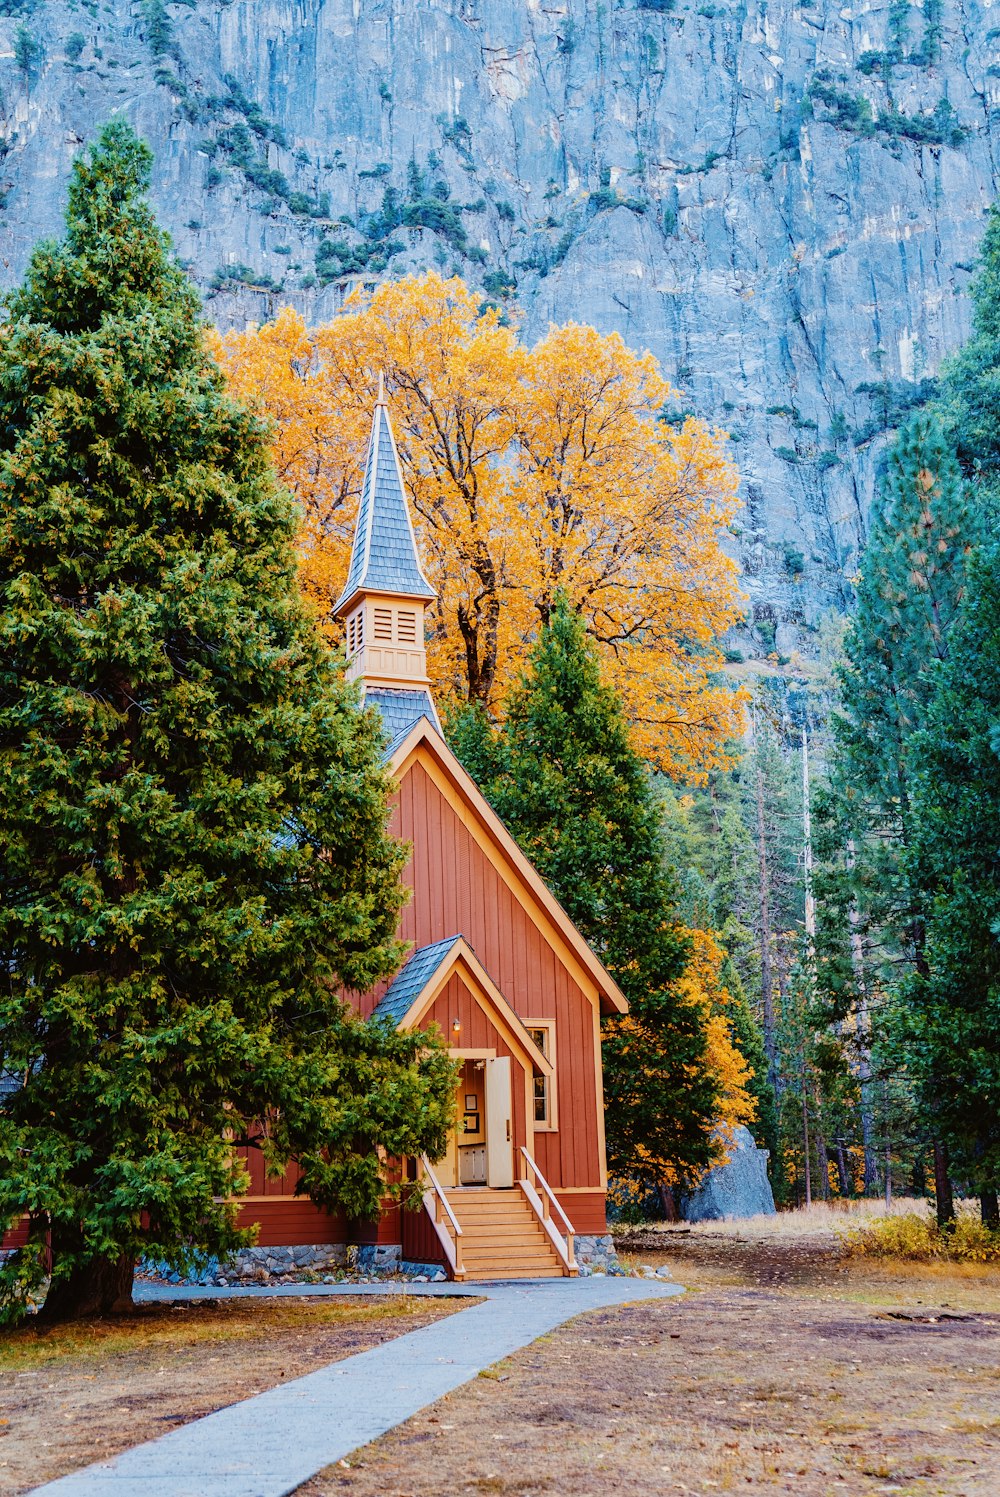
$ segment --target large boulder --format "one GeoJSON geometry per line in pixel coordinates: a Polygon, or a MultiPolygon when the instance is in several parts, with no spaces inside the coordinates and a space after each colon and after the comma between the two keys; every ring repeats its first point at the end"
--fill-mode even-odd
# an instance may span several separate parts
{"type": "Polygon", "coordinates": [[[733,1129],[731,1137],[727,1140],[728,1160],[710,1170],[697,1189],[681,1199],[681,1214],[686,1221],[695,1222],[775,1214],[775,1206],[766,1166],[769,1151],[759,1149],[748,1129],[742,1126],[733,1129]]]}

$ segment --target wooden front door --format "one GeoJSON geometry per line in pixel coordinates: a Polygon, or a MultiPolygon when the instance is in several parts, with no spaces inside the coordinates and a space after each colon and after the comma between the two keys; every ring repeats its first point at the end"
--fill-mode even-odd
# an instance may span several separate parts
{"type": "Polygon", "coordinates": [[[514,1183],[514,1155],[511,1065],[510,1057],[501,1057],[486,1061],[486,1164],[487,1184],[492,1188],[512,1187],[514,1183]]]}

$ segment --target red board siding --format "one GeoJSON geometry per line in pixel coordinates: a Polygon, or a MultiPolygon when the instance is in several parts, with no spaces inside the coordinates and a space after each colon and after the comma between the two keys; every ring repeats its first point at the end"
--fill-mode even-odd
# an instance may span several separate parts
{"type": "Polygon", "coordinates": [[[576,1234],[583,1235],[603,1235],[607,1232],[606,1213],[606,1200],[604,1191],[591,1192],[567,1193],[556,1192],[559,1202],[573,1226],[576,1234]]]}
{"type": "Polygon", "coordinates": [[[8,1250],[23,1246],[27,1243],[29,1226],[28,1218],[26,1216],[18,1225],[12,1228],[0,1237],[0,1249],[8,1250]]]}
{"type": "Polygon", "coordinates": [[[236,1149],[236,1153],[245,1163],[250,1181],[247,1194],[253,1197],[263,1197],[279,1199],[294,1198],[299,1172],[294,1162],[290,1163],[282,1177],[270,1178],[266,1175],[263,1157],[257,1149],[244,1146],[236,1149]]]}
{"type": "MultiPolygon", "coordinates": [[[[559,1100],[559,1132],[535,1134],[537,1163],[553,1187],[600,1187],[594,1008],[546,930],[547,916],[534,921],[495,864],[506,857],[498,848],[487,854],[419,761],[407,771],[399,790],[393,830],[414,847],[405,879],[414,893],[401,918],[401,936],[421,946],[453,934],[463,934],[511,1006],[523,1019],[555,1019],[559,1100]]],[[[384,990],[384,984],[362,1000],[362,1012],[370,1012],[384,990]]],[[[473,1046],[464,1029],[459,1047],[473,1046]]]]}
{"type": "Polygon", "coordinates": [[[297,1246],[346,1243],[349,1239],[346,1221],[341,1215],[324,1212],[306,1199],[277,1199],[269,1201],[248,1201],[241,1206],[237,1224],[243,1228],[258,1223],[260,1227],[257,1242],[260,1246],[297,1246]]]}
{"type": "Polygon", "coordinates": [[[401,1225],[402,1257],[410,1261],[447,1264],[441,1244],[425,1210],[417,1212],[407,1210],[400,1213],[401,1225]]]}

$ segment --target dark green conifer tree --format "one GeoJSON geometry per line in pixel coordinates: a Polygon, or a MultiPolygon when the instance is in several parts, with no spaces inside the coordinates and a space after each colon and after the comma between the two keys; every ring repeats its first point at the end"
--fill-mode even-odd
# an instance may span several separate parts
{"type": "Polygon", "coordinates": [[[995,543],[981,548],[968,565],[968,589],[957,626],[952,630],[948,658],[932,675],[933,694],[913,746],[918,765],[913,794],[913,835],[909,851],[910,877],[924,891],[926,926],[925,961],[902,987],[896,1017],[910,1071],[917,1079],[925,1110],[948,1142],[953,1157],[981,1195],[984,1224],[998,1228],[997,1188],[1000,1183],[1000,750],[1000,550],[995,543]]]}
{"type": "Polygon", "coordinates": [[[632,748],[619,701],[601,681],[598,660],[579,619],[561,597],[540,634],[527,673],[509,695],[507,722],[495,731],[476,710],[461,714],[451,725],[454,746],[485,794],[629,999],[629,1017],[604,1021],[603,1043],[608,1156],[611,1173],[659,1184],[667,1174],[690,1175],[712,1159],[711,1128],[719,1103],[715,1079],[707,1070],[703,1016],[677,999],[676,984],[684,970],[687,946],[676,919],[676,888],[665,866],[660,810],[648,770],[632,748]]]}
{"type": "MultiPolygon", "coordinates": [[[[854,1035],[864,1050],[860,1069],[874,1076],[873,1063],[892,1069],[888,1032],[868,1024],[867,989],[892,990],[906,971],[927,974],[926,937],[927,893],[913,877],[913,791],[920,764],[916,744],[932,694],[932,665],[946,660],[965,585],[966,558],[979,532],[978,511],[971,501],[956,457],[937,417],[921,415],[901,431],[890,454],[888,471],[861,565],[857,609],[845,640],[846,661],[841,671],[841,711],[835,718],[833,784],[820,821],[820,835],[829,845],[817,886],[821,907],[818,977],[833,1020],[852,1020],[854,1035]]],[[[937,1156],[939,1211],[946,1221],[951,1210],[941,1151],[937,1156]]]]}
{"type": "Polygon", "coordinates": [[[973,334],[957,355],[945,366],[941,410],[965,473],[975,484],[981,504],[996,513],[1000,495],[1000,202],[991,207],[980,251],[978,271],[970,287],[973,305],[973,334]]]}
{"type": "Polygon", "coordinates": [[[250,1143],[277,1169],[296,1156],[313,1199],[368,1215],[384,1193],[378,1153],[441,1152],[451,1104],[452,1067],[440,1047],[356,1020],[337,997],[342,986],[363,989],[395,969],[402,850],[386,833],[388,787],[374,715],[361,713],[297,594],[293,506],[272,475],[263,426],[229,399],[204,343],[197,300],[144,201],[152,158],[125,123],[112,123],[73,169],[65,240],[40,244],[0,332],[0,953],[6,980],[0,1007],[0,1073],[17,1088],[0,1096],[0,1229],[28,1214],[31,1242],[0,1267],[0,1310],[14,1318],[41,1283],[48,1241],[53,1273],[43,1313],[54,1319],[129,1303],[134,1260],[145,1254],[181,1266],[241,1244],[232,1201],[246,1186],[235,1144],[250,1143]]]}
{"type": "Polygon", "coordinates": [[[928,666],[947,657],[949,636],[961,603],[967,554],[976,537],[976,521],[955,456],[936,419],[920,416],[901,432],[890,455],[888,475],[861,565],[857,609],[845,641],[846,661],[841,673],[841,712],[835,720],[838,778],[849,790],[849,811],[856,820],[859,895],[867,913],[867,926],[883,932],[895,962],[901,947],[918,966],[922,963],[923,919],[920,892],[909,885],[904,852],[910,841],[914,735],[922,726],[930,692],[928,666]]]}

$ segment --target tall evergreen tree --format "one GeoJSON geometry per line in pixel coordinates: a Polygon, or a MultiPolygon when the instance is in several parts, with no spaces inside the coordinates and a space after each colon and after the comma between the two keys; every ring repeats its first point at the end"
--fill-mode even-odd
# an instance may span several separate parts
{"type": "Polygon", "coordinates": [[[719,1109],[718,1083],[706,1063],[704,1015],[678,998],[676,986],[684,971],[688,944],[676,921],[676,889],[665,865],[660,812],[649,772],[632,748],[619,701],[601,681],[597,657],[579,618],[560,597],[532,653],[529,671],[508,698],[508,718],[497,732],[477,712],[465,712],[451,725],[454,746],[503,820],[619,984],[631,1004],[628,1017],[605,1020],[603,1035],[608,1156],[611,1172],[656,1183],[697,1173],[714,1156],[710,1129],[719,1109]]]}
{"type": "MultiPolygon", "coordinates": [[[[901,432],[890,455],[887,474],[861,565],[857,610],[845,640],[846,661],[841,672],[841,713],[836,717],[832,796],[826,806],[827,840],[834,831],[842,847],[830,850],[818,888],[828,918],[820,939],[820,979],[834,1019],[850,1022],[858,1048],[864,1095],[876,1056],[889,1065],[886,1030],[871,1032],[871,992],[892,989],[907,969],[926,974],[926,891],[913,879],[913,786],[919,769],[918,736],[924,725],[932,692],[932,665],[946,660],[964,589],[967,554],[979,531],[978,516],[950,443],[937,417],[921,415],[901,432]],[[829,949],[831,927],[840,952],[829,949]]],[[[950,1211],[943,1156],[937,1152],[939,1210],[946,1218],[950,1211]]]]}
{"type": "Polygon", "coordinates": [[[857,864],[870,926],[883,930],[895,961],[901,947],[918,968],[922,963],[923,921],[920,893],[908,883],[904,853],[912,838],[913,740],[923,723],[931,689],[926,666],[947,657],[949,636],[963,595],[966,554],[976,535],[975,511],[969,503],[959,466],[936,418],[921,416],[902,431],[891,453],[888,474],[861,566],[857,610],[845,640],[846,662],[841,673],[842,712],[835,720],[838,774],[848,787],[858,832],[857,864]]]}
{"type": "Polygon", "coordinates": [[[949,1143],[953,1156],[982,1195],[984,1223],[1000,1228],[997,1204],[1000,1166],[1000,546],[983,547],[969,564],[968,591],[958,624],[952,632],[948,659],[933,674],[934,692],[914,746],[919,765],[913,796],[914,833],[908,855],[912,880],[926,893],[926,961],[902,988],[897,1016],[909,1069],[916,1076],[926,1110],[949,1143]]]}
{"type": "Polygon", "coordinates": [[[28,1213],[31,1243],[0,1266],[0,1308],[15,1317],[42,1279],[47,1241],[53,1269],[44,1311],[52,1319],[129,1302],[134,1261],[145,1253],[180,1266],[241,1244],[234,1201],[247,1185],[234,1144],[249,1142],[277,1169],[295,1156],[314,1200],[368,1215],[385,1192],[378,1155],[441,1150],[451,1101],[451,1064],[435,1044],[356,1020],[337,996],[342,985],[365,988],[395,968],[402,851],[386,834],[387,787],[374,715],[361,713],[297,595],[293,506],[273,478],[262,425],[229,399],[204,345],[197,301],[144,200],[152,158],[127,126],[117,121],[73,168],[65,240],[40,244],[0,332],[0,952],[7,978],[0,1006],[0,1071],[20,1084],[0,1101],[0,1228],[28,1213]]]}
{"type": "Polygon", "coordinates": [[[980,251],[978,270],[970,288],[973,306],[973,334],[957,355],[945,366],[941,408],[964,471],[975,484],[981,503],[995,514],[1000,496],[1000,202],[991,207],[980,251]]]}

